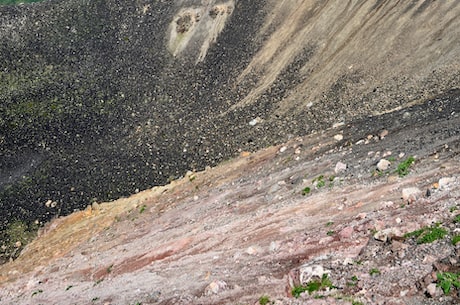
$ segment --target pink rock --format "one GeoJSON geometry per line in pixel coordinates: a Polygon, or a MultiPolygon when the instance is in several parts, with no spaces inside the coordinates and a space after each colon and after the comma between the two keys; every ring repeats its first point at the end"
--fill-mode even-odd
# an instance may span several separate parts
{"type": "Polygon", "coordinates": [[[346,227],[339,232],[339,237],[342,239],[347,239],[351,238],[354,230],[353,227],[346,227]]]}

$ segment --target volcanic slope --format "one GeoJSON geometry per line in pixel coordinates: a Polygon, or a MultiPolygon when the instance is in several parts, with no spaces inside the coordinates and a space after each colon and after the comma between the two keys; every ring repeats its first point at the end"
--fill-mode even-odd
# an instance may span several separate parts
{"type": "Polygon", "coordinates": [[[55,219],[41,230],[38,238],[29,244],[16,260],[0,266],[0,300],[2,304],[259,304],[267,299],[272,304],[459,304],[458,290],[453,281],[449,283],[450,292],[443,293],[442,274],[458,276],[460,185],[460,92],[456,91],[408,108],[379,116],[338,126],[253,153],[248,153],[201,172],[188,172],[185,177],[165,186],[159,186],[113,202],[92,205],[83,211],[55,219]],[[311,293],[304,292],[322,277],[324,283],[311,293]]]}
{"type": "Polygon", "coordinates": [[[179,178],[189,170],[200,170],[237,155],[241,151],[252,151],[296,137],[318,132],[339,123],[349,124],[353,120],[374,117],[437,97],[459,87],[460,29],[460,6],[457,1],[273,1],[185,1],[53,0],[26,5],[0,7],[0,112],[0,198],[3,260],[18,253],[16,242],[6,230],[19,221],[32,229],[57,215],[66,215],[91,203],[112,200],[179,178]]]}

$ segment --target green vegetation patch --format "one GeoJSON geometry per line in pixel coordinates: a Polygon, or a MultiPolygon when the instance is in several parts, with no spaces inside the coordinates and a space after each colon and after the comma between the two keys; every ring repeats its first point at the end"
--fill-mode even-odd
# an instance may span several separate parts
{"type": "Polygon", "coordinates": [[[449,272],[440,272],[438,273],[437,274],[437,286],[442,288],[443,292],[447,295],[451,291],[452,287],[454,287],[458,290],[460,287],[460,274],[449,272]]]}
{"type": "Polygon", "coordinates": [[[439,224],[431,227],[425,227],[421,229],[411,232],[405,234],[404,237],[407,238],[415,237],[416,239],[417,244],[420,244],[431,243],[435,241],[443,238],[448,234],[447,230],[439,226],[439,224]]]}
{"type": "Polygon", "coordinates": [[[268,296],[264,295],[265,296],[261,296],[259,299],[259,304],[262,305],[272,304],[274,302],[271,302],[268,296]]]}
{"type": "Polygon", "coordinates": [[[400,163],[397,168],[396,171],[400,177],[402,177],[406,176],[409,172],[409,168],[415,161],[415,159],[412,155],[405,160],[400,163]]]}
{"type": "Polygon", "coordinates": [[[324,291],[335,287],[333,285],[327,274],[323,274],[321,279],[313,280],[304,285],[295,286],[292,290],[292,295],[296,298],[298,298],[302,293],[307,292],[310,294],[317,291],[324,291]]]}
{"type": "Polygon", "coordinates": [[[381,273],[379,269],[373,268],[371,269],[370,269],[369,273],[371,276],[376,275],[380,275],[381,273]]]}
{"type": "Polygon", "coordinates": [[[311,188],[309,187],[305,187],[302,191],[302,195],[304,195],[304,196],[309,194],[311,192],[311,188]]]}
{"type": "Polygon", "coordinates": [[[319,188],[324,187],[326,185],[325,178],[323,175],[321,175],[316,178],[312,180],[312,184],[315,184],[316,182],[316,187],[319,188]]]}

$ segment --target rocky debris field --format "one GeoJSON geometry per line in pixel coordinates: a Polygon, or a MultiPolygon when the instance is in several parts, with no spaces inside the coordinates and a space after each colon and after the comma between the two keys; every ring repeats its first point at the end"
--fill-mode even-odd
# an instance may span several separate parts
{"type": "Polygon", "coordinates": [[[460,107],[458,90],[446,95],[397,111],[359,121],[339,122],[329,129],[251,153],[242,151],[239,157],[200,172],[189,172],[182,178],[162,187],[156,187],[110,203],[94,204],[83,211],[55,219],[43,228],[37,238],[25,248],[17,259],[0,266],[0,303],[6,304],[307,304],[459,304],[460,195],[460,107]]]}
{"type": "Polygon", "coordinates": [[[15,242],[8,232],[21,230],[31,233],[51,219],[84,209],[94,202],[112,201],[179,178],[189,171],[198,171],[237,156],[239,150],[251,152],[295,138],[324,130],[339,122],[350,122],[413,105],[460,87],[460,4],[454,0],[438,1],[416,0],[412,1],[274,0],[186,0],[48,0],[30,4],[0,6],[0,264],[20,251],[10,245],[15,242]]]}

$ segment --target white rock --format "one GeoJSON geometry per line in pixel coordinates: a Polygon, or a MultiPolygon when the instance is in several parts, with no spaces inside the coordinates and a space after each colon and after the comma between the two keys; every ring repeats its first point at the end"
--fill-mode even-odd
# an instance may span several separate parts
{"type": "Polygon", "coordinates": [[[246,249],[246,253],[250,255],[256,255],[261,252],[262,252],[260,247],[256,246],[251,246],[246,249]]]}
{"type": "Polygon", "coordinates": [[[411,188],[406,188],[402,190],[402,198],[404,202],[411,203],[415,202],[422,194],[422,191],[416,187],[409,187],[411,188]]]}
{"type": "Polygon", "coordinates": [[[287,149],[287,148],[288,147],[284,146],[280,148],[279,151],[281,153],[285,152],[287,149]]]}
{"type": "Polygon", "coordinates": [[[337,122],[339,123],[334,123],[332,127],[333,128],[337,128],[345,125],[345,123],[343,122],[337,122]]]}
{"type": "Polygon", "coordinates": [[[314,278],[319,278],[321,279],[324,274],[330,274],[330,270],[325,269],[320,265],[312,265],[306,264],[299,267],[299,276],[300,282],[303,286],[309,282],[314,278]]]}
{"type": "Polygon", "coordinates": [[[456,178],[454,177],[444,177],[440,179],[438,183],[439,187],[439,189],[448,189],[449,185],[455,182],[456,180],[456,178]]]}
{"type": "Polygon", "coordinates": [[[391,162],[385,159],[381,159],[378,163],[377,165],[377,169],[380,171],[386,171],[388,169],[391,164],[391,162]]]}
{"type": "Polygon", "coordinates": [[[260,117],[257,117],[255,118],[249,122],[249,124],[250,126],[254,126],[259,123],[263,121],[262,120],[260,117]]]}
{"type": "Polygon", "coordinates": [[[388,228],[383,230],[382,230],[375,233],[374,235],[374,239],[385,242],[395,237],[402,237],[403,235],[401,231],[397,228],[388,228]]]}
{"type": "Polygon", "coordinates": [[[273,241],[270,243],[269,250],[269,251],[273,253],[278,251],[280,247],[279,243],[275,241],[273,241]]]}
{"type": "Polygon", "coordinates": [[[347,165],[339,161],[335,166],[335,169],[334,170],[336,174],[342,173],[343,172],[347,169],[347,165]]]}
{"type": "Polygon", "coordinates": [[[46,200],[45,206],[49,208],[51,205],[52,204],[52,200],[48,200],[47,202],[46,200]]]}
{"type": "Polygon", "coordinates": [[[343,140],[343,135],[339,134],[338,134],[334,136],[334,138],[336,141],[340,141],[343,140]]]}
{"type": "Polygon", "coordinates": [[[207,296],[217,294],[222,291],[226,289],[228,287],[226,282],[219,280],[217,281],[212,282],[205,288],[204,295],[207,296]]]}
{"type": "Polygon", "coordinates": [[[437,293],[436,292],[436,283],[432,283],[428,285],[426,289],[427,292],[430,296],[435,297],[437,293]]]}

